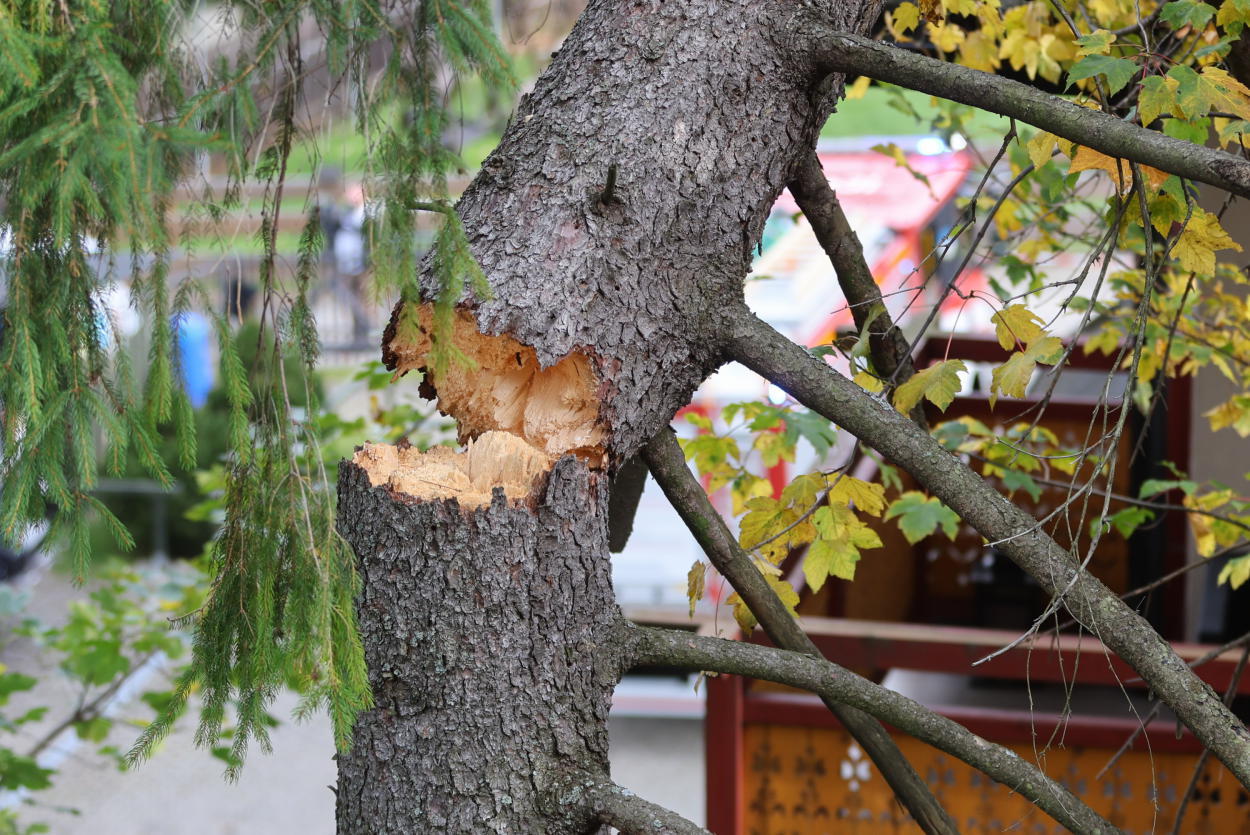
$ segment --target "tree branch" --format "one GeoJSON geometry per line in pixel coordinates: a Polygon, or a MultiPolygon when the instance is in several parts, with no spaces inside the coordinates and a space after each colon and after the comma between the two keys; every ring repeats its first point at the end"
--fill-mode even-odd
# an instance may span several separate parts
{"type": "MultiPolygon", "coordinates": [[[[915,373],[906,337],[895,324],[886,308],[878,286],[864,255],[862,246],[826,177],[815,150],[804,154],[788,187],[799,208],[807,219],[832,265],[859,332],[867,335],[872,363],[878,374],[897,385],[903,383],[915,373]]],[[[927,426],[922,405],[917,405],[910,417],[923,428],[927,426]]]]}
{"type": "Polygon", "coordinates": [[[708,830],[694,824],[671,810],[646,800],[630,791],[612,783],[600,783],[589,788],[587,800],[596,817],[603,823],[616,828],[624,835],[711,835],[708,830]]]}
{"type": "Polygon", "coordinates": [[[1062,786],[1013,751],[980,738],[956,722],[939,715],[915,701],[869,681],[829,661],[774,648],[672,630],[632,626],[638,663],[655,663],[746,676],[808,690],[827,700],[854,706],[932,746],[971,765],[1031,801],[1065,827],[1075,832],[1118,832],[1115,827],[1062,786]]]}
{"type": "Polygon", "coordinates": [[[1186,179],[1207,183],[1239,196],[1250,196],[1250,161],[1149,130],[1097,110],[1082,107],[1019,82],[913,53],[864,37],[830,29],[827,24],[817,23],[810,37],[817,64],[823,71],[862,75],[1014,118],[1105,154],[1150,166],[1186,179]]]}
{"type": "Polygon", "coordinates": [[[1223,704],[1210,687],[1199,679],[1150,625],[1091,574],[1080,569],[1073,557],[1040,529],[1040,522],[1006,500],[1000,493],[894,409],[874,397],[767,325],[742,305],[724,344],[725,353],[781,387],[803,404],[836,423],[910,473],[921,486],[940,499],[1030,575],[1052,596],[1061,596],[1072,615],[1133,668],[1243,785],[1250,786],[1250,732],[1223,704]]]}
{"type": "MultiPolygon", "coordinates": [[[[643,447],[643,455],[657,482],[718,571],[727,579],[750,609],[771,640],[779,647],[820,658],[820,651],[782,603],[736,540],[710,502],[702,486],[689,470],[680,446],[669,428],[665,427],[643,447]]],[[[956,833],[956,826],[880,724],[858,709],[824,698],[825,704],[855,738],[873,761],[899,799],[927,833],[956,833]]]]}

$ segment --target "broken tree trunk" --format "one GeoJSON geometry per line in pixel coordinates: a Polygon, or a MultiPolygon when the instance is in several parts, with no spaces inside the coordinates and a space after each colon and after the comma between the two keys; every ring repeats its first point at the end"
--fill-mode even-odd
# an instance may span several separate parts
{"type": "MultiPolygon", "coordinates": [[[[439,453],[414,473],[381,467],[368,488],[360,476],[345,476],[340,486],[342,526],[364,566],[359,618],[379,706],[360,721],[356,745],[341,766],[340,831],[350,831],[359,815],[405,827],[433,809],[446,816],[461,801],[468,809],[436,831],[477,831],[471,824],[518,807],[545,816],[556,765],[568,774],[603,774],[604,710],[585,710],[566,721],[585,723],[582,763],[572,747],[548,753],[554,730],[536,765],[519,756],[497,761],[493,778],[527,790],[504,803],[453,756],[473,755],[485,730],[511,732],[513,690],[495,679],[540,680],[544,663],[574,664],[560,655],[526,653],[491,670],[493,634],[502,627],[523,632],[521,621],[495,625],[475,609],[506,594],[530,601],[529,611],[580,609],[543,624],[559,647],[580,647],[585,673],[603,688],[621,663],[594,635],[612,600],[607,590],[566,594],[558,567],[577,558],[588,575],[608,577],[604,496],[606,479],[682,407],[702,380],[723,362],[719,347],[732,301],[740,300],[754,245],[777,196],[812,145],[842,83],[793,53],[796,7],[780,0],[684,0],[680,2],[592,0],[572,34],[520,106],[501,143],[456,207],[475,255],[491,286],[491,299],[462,298],[451,323],[451,339],[474,365],[433,373],[429,358],[436,332],[431,302],[441,289],[429,274],[421,282],[425,302],[398,305],[383,340],[386,366],[422,376],[422,391],[458,422],[461,442],[474,444],[462,460],[439,453]],[[523,475],[539,480],[555,465],[550,484],[575,484],[561,468],[581,468],[586,494],[556,508],[538,487],[503,488],[509,500],[530,496],[527,510],[488,495],[503,482],[476,480],[476,446],[498,435],[517,440],[523,475]],[[456,680],[483,684],[469,706],[481,716],[435,727],[422,719],[422,688],[446,686],[437,675],[418,674],[410,659],[438,662],[443,644],[471,646],[482,671],[456,666],[456,680]],[[576,505],[587,518],[574,525],[563,513],[576,505]],[[401,688],[391,671],[399,666],[410,671],[401,688]],[[409,563],[427,572],[419,582],[410,578],[409,563]],[[408,624],[447,624],[438,633],[408,624]],[[457,586],[438,579],[456,571],[457,586]],[[457,778],[474,784],[466,796],[457,778]],[[401,729],[402,743],[386,742],[401,729]]],[[[941,810],[883,733],[887,750],[869,751],[883,771],[905,773],[917,797],[905,800],[923,822],[942,820],[941,810]]],[[[574,675],[560,680],[570,691],[521,701],[543,727],[560,725],[551,714],[583,699],[603,699],[574,675]]],[[[850,31],[863,31],[880,11],[877,3],[805,3],[850,31]]],[[[581,832],[576,814],[561,826],[511,826],[524,817],[500,818],[499,831],[581,832]]],[[[392,456],[376,447],[356,455],[360,466],[392,456]]],[[[519,746],[544,741],[521,734],[519,746]]]]}
{"type": "Polygon", "coordinates": [[[339,755],[338,832],[343,833],[587,832],[598,829],[592,809],[566,800],[581,784],[603,782],[608,774],[606,721],[622,653],[611,645],[611,628],[617,619],[606,555],[606,478],[570,455],[532,472],[517,464],[539,459],[521,440],[492,432],[463,454],[368,445],[340,467],[340,530],[361,557],[362,592],[357,609],[376,706],[359,717],[350,751],[339,755]],[[467,488],[459,499],[437,495],[455,483],[467,488]]]}

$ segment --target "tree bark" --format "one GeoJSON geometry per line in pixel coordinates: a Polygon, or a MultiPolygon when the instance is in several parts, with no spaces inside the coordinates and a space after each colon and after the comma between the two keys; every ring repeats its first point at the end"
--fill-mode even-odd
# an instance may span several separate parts
{"type": "MultiPolygon", "coordinates": [[[[579,350],[590,356],[602,391],[601,421],[608,429],[608,445],[614,465],[640,447],[687,402],[698,384],[721,363],[717,337],[726,300],[739,299],[754,247],[773,203],[814,141],[841,88],[841,76],[826,78],[793,54],[795,4],[773,0],[592,0],[557,54],[519,106],[506,133],[456,207],[477,258],[493,289],[492,300],[466,299],[483,334],[507,334],[535,350],[544,367],[579,350]],[[606,202],[603,193],[613,168],[615,188],[606,202]]],[[[879,15],[879,2],[809,2],[831,26],[862,32],[879,15]]],[[[389,368],[421,368],[392,336],[385,351],[389,368]]],[[[427,300],[438,297],[437,281],[427,275],[422,286],[427,300]]]]}
{"type": "Polygon", "coordinates": [[[573,457],[564,457],[530,497],[513,501],[497,490],[488,506],[466,510],[454,500],[419,501],[383,486],[373,487],[363,469],[347,461],[340,466],[340,531],[358,553],[362,585],[357,611],[376,706],[359,717],[350,751],[339,755],[337,823],[339,833],[581,833],[598,829],[593,805],[560,800],[578,780],[598,784],[608,774],[606,723],[612,690],[620,676],[622,653],[611,636],[619,614],[613,598],[606,549],[606,478],[573,457]]]}

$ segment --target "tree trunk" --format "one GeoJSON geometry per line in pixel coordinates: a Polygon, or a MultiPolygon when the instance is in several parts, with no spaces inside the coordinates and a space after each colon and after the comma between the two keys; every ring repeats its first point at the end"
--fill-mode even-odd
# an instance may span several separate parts
{"type": "Polygon", "coordinates": [[[340,755],[337,820],[339,833],[581,833],[598,828],[591,812],[558,799],[578,777],[605,780],[608,767],[607,719],[612,690],[619,677],[620,651],[610,644],[610,627],[617,619],[606,555],[606,478],[571,456],[560,460],[529,497],[507,498],[499,487],[485,506],[467,509],[453,499],[420,500],[370,482],[370,474],[353,462],[343,462],[340,473],[340,530],[360,557],[362,591],[357,610],[376,706],[358,718],[351,751],[340,755]]]}

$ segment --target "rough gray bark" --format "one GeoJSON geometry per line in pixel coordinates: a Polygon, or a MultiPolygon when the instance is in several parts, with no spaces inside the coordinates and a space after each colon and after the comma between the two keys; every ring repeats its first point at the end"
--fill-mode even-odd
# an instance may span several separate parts
{"type": "Polygon", "coordinates": [[[612,627],[619,617],[612,593],[606,549],[606,478],[566,456],[528,503],[506,500],[499,490],[488,507],[465,511],[453,500],[420,502],[371,484],[362,470],[346,461],[340,469],[340,531],[359,555],[363,589],[357,609],[376,707],[358,718],[351,751],[340,755],[337,820],[339,833],[577,833],[597,830],[594,808],[561,800],[573,782],[606,780],[608,744],[606,725],[612,690],[619,678],[623,654],[612,641],[612,627]]]}
{"type": "MultiPolygon", "coordinates": [[[[721,362],[715,338],[725,300],[739,298],[752,251],[771,207],[830,111],[841,80],[824,82],[793,55],[793,3],[756,0],[593,0],[529,95],[523,99],[505,135],[457,206],[476,256],[493,288],[494,298],[476,306],[477,321],[485,334],[507,333],[534,349],[547,365],[579,348],[592,354],[603,388],[604,413],[615,463],[638,448],[688,400],[697,385],[721,362]],[[611,167],[617,170],[612,200],[601,200],[611,167]]],[[[878,1],[813,3],[831,26],[861,33],[879,15],[878,1]]],[[[427,277],[423,290],[433,299],[438,290],[427,277]]]]}

